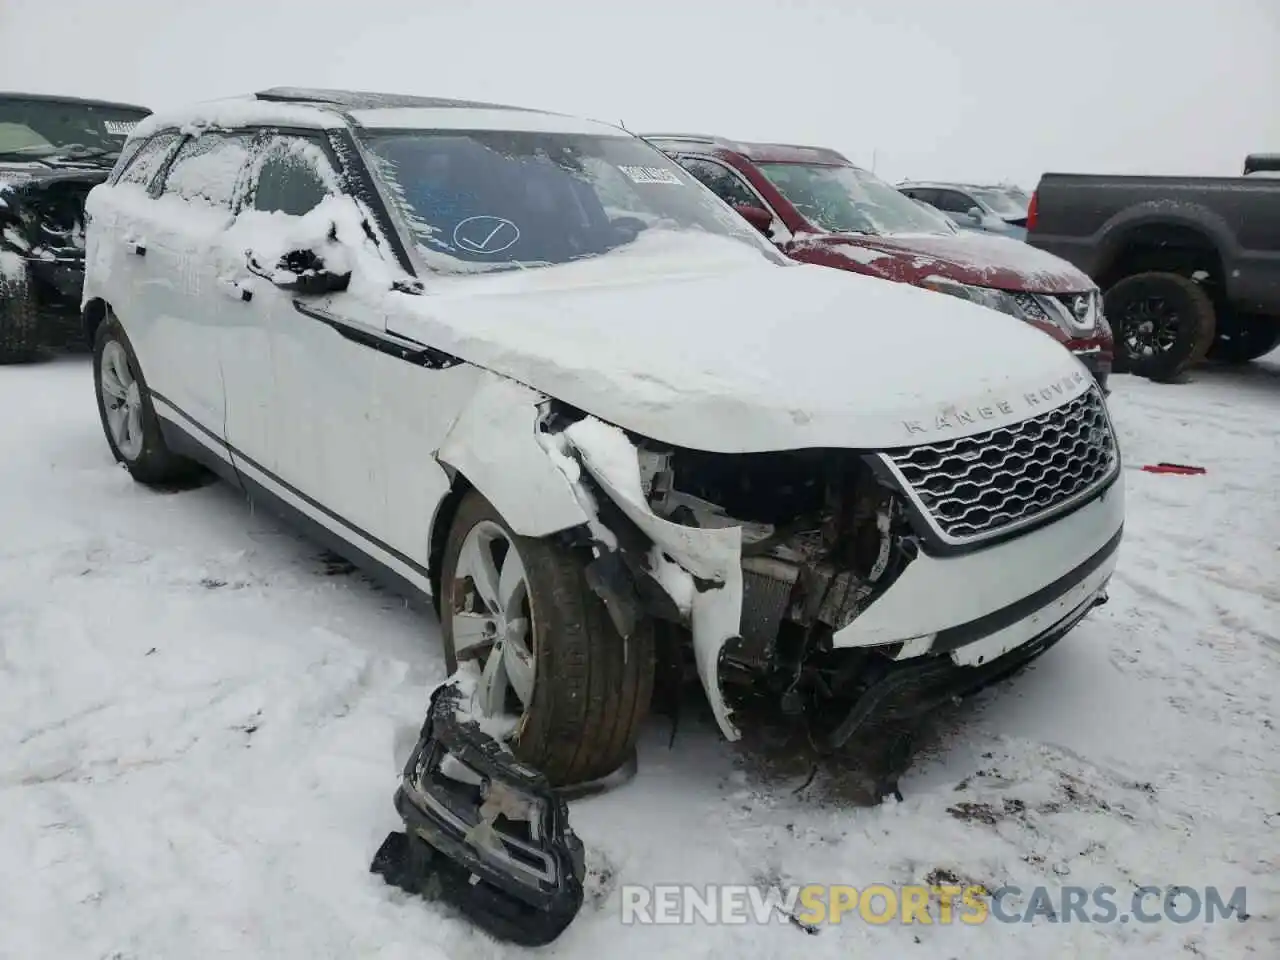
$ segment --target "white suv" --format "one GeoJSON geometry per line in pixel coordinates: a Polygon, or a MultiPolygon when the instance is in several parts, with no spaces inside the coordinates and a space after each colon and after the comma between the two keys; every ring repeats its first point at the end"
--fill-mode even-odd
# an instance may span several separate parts
{"type": "Polygon", "coordinates": [[[503,720],[515,753],[562,785],[606,775],[628,757],[653,684],[655,635],[683,639],[724,734],[738,737],[726,693],[735,682],[774,692],[788,708],[807,711],[827,744],[842,744],[869,714],[913,712],[1007,672],[1047,648],[1104,598],[1124,523],[1119,453],[1103,399],[1078,360],[1021,322],[946,295],[786,260],[715,195],[648,143],[609,125],[516,108],[364,93],[278,89],[142,121],[108,181],[90,195],[84,318],[95,345],[95,382],[109,447],[140,483],[170,483],[199,462],[300,523],[316,537],[416,596],[435,598],[449,667],[471,670],[477,706],[503,720]]]}

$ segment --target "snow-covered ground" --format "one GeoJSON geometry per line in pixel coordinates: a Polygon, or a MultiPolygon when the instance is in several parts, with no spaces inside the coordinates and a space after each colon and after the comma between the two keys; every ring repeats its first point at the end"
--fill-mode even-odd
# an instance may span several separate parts
{"type": "MultiPolygon", "coordinates": [[[[1030,670],[944,719],[902,785],[905,801],[867,809],[793,790],[799,780],[761,779],[708,724],[685,724],[669,749],[665,722],[656,718],[642,743],[640,776],[620,791],[574,804],[571,815],[590,852],[587,902],[571,929],[544,953],[567,957],[1049,957],[1280,957],[1280,562],[1280,354],[1244,370],[1204,370],[1177,387],[1118,377],[1113,402],[1128,464],[1129,524],[1110,601],[1030,670]],[[1215,923],[872,926],[855,919],[810,937],[794,926],[622,927],[620,884],[754,882],[866,884],[922,882],[939,871],[991,886],[1247,886],[1249,920],[1215,923]],[[1153,475],[1137,469],[1158,460],[1205,465],[1205,477],[1153,475]]],[[[0,369],[0,871],[0,958],[19,960],[502,957],[517,954],[437,907],[392,891],[367,872],[372,853],[397,822],[390,797],[443,664],[436,626],[341,569],[221,484],[169,495],[144,490],[112,464],[97,421],[88,362],[72,358],[48,365],[0,369]]]]}

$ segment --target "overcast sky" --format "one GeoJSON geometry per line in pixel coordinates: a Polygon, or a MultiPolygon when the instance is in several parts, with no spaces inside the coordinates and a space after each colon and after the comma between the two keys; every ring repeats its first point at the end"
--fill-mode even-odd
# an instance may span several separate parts
{"type": "Polygon", "coordinates": [[[1236,174],[1247,152],[1280,149],[1280,0],[810,0],[252,0],[0,0],[0,89],[76,94],[164,107],[281,84],[344,87],[493,100],[624,122],[632,130],[692,131],[832,146],[889,178],[1015,179],[1031,187],[1044,170],[1132,173],[1236,174]]]}

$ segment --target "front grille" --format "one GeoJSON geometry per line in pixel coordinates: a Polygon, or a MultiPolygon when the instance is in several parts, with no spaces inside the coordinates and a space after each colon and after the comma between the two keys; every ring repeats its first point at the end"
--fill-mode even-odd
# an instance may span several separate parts
{"type": "Polygon", "coordinates": [[[889,452],[885,455],[938,532],[954,544],[982,539],[1034,521],[1037,517],[1086,497],[1113,476],[1119,464],[1118,450],[1101,395],[1094,386],[1087,393],[1051,411],[1013,425],[970,436],[889,452]]]}
{"type": "Polygon", "coordinates": [[[1082,335],[1090,333],[1096,328],[1100,304],[1094,293],[1054,294],[1039,294],[1015,291],[1011,295],[1027,319],[1055,324],[1068,332],[1082,335]]]}

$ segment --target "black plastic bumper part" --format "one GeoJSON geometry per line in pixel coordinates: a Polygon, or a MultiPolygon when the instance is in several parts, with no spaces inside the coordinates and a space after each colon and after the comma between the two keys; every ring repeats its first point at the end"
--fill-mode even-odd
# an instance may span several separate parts
{"type": "Polygon", "coordinates": [[[473,922],[497,938],[531,947],[549,943],[567,928],[583,904],[584,847],[569,825],[567,806],[542,775],[523,766],[472,721],[459,716],[457,710],[465,695],[448,683],[435,691],[427,718],[394,798],[407,832],[389,834],[374,859],[370,870],[403,890],[452,904],[473,922]]]}

